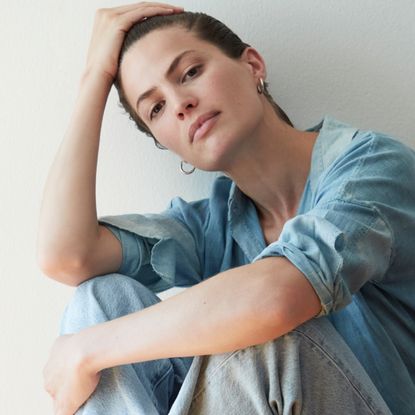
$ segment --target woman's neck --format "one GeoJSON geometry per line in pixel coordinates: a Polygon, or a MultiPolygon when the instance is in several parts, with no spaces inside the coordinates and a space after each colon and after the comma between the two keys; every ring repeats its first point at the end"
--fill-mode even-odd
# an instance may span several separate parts
{"type": "Polygon", "coordinates": [[[311,154],[319,132],[305,132],[294,128],[276,118],[274,113],[274,117],[268,117],[268,121],[263,123],[257,135],[235,158],[232,164],[224,173],[231,177],[241,191],[251,198],[255,205],[262,223],[268,225],[283,223],[295,215],[304,189],[311,165],[311,154]]]}

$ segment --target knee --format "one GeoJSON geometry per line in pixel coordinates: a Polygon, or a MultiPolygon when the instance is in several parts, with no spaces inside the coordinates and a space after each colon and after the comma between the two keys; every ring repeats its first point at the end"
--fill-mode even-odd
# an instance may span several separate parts
{"type": "Polygon", "coordinates": [[[95,277],[84,282],[77,287],[70,301],[66,307],[62,318],[60,330],[61,334],[79,331],[83,328],[129,314],[147,307],[160,301],[158,297],[142,284],[135,280],[127,276],[115,273],[95,277]]]}
{"type": "Polygon", "coordinates": [[[112,304],[120,300],[124,301],[133,300],[137,303],[143,302],[142,299],[146,296],[148,289],[141,283],[125,275],[116,273],[109,274],[98,276],[85,281],[76,288],[72,301],[75,302],[97,302],[107,304],[112,304]]]}

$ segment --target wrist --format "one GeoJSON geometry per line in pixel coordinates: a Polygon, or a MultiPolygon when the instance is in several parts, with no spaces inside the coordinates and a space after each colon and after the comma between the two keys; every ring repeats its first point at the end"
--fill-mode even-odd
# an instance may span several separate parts
{"type": "Polygon", "coordinates": [[[75,344],[74,348],[76,351],[78,361],[80,366],[90,374],[96,374],[105,368],[99,366],[97,352],[94,341],[91,339],[90,332],[90,328],[82,330],[74,335],[74,340],[75,344]]]}
{"type": "Polygon", "coordinates": [[[99,84],[99,86],[104,88],[110,90],[114,82],[114,78],[104,72],[93,69],[95,68],[86,67],[81,76],[80,81],[81,86],[88,84],[99,84]]]}

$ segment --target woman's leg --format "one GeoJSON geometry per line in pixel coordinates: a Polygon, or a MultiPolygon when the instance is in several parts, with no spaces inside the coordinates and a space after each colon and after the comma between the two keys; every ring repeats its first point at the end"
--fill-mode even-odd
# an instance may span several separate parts
{"type": "Polygon", "coordinates": [[[289,415],[333,415],[365,415],[369,414],[392,415],[360,363],[328,320],[324,317],[309,321],[291,332],[273,341],[228,353],[208,356],[196,356],[169,415],[211,415],[215,414],[238,415],[264,415],[268,414],[289,415]]]}
{"type": "MultiPolygon", "coordinates": [[[[162,359],[121,366],[104,370],[97,388],[88,400],[78,411],[78,415],[124,414],[151,415],[167,414],[177,395],[192,361],[191,357],[182,358],[162,359]]],[[[93,278],[83,283],[76,289],[73,297],[65,310],[61,323],[61,334],[67,334],[77,332],[83,328],[123,316],[150,306],[162,300],[143,285],[130,277],[115,273],[93,278]]]]}

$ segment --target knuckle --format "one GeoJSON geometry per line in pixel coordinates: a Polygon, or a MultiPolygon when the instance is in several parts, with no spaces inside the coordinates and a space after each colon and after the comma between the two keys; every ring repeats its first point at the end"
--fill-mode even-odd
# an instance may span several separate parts
{"type": "Polygon", "coordinates": [[[96,17],[99,19],[108,20],[112,19],[115,15],[114,11],[112,9],[108,8],[99,8],[96,13],[96,17]]]}
{"type": "Polygon", "coordinates": [[[107,9],[103,8],[100,8],[96,10],[96,15],[97,17],[101,17],[104,13],[105,14],[107,9]]]}
{"type": "Polygon", "coordinates": [[[108,13],[111,9],[110,8],[102,7],[100,8],[98,8],[96,12],[96,13],[100,15],[108,13]]]}

